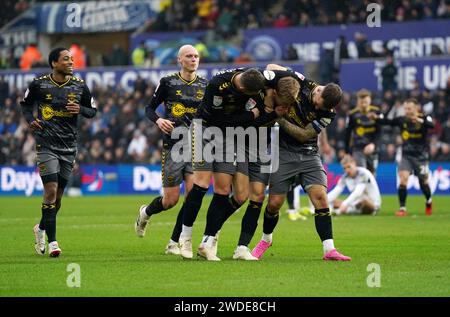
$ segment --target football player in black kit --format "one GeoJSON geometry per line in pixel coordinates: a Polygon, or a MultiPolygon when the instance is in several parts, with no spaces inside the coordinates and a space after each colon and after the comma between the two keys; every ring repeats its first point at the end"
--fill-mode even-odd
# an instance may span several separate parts
{"type": "Polygon", "coordinates": [[[403,141],[402,148],[402,158],[398,165],[398,174],[400,181],[398,189],[398,193],[400,208],[396,213],[397,216],[407,216],[406,208],[407,188],[408,177],[413,173],[418,177],[419,181],[420,187],[426,199],[425,210],[426,215],[432,215],[432,203],[431,192],[428,181],[429,171],[429,144],[427,140],[428,130],[434,127],[433,119],[429,116],[422,113],[420,104],[416,99],[412,98],[406,100],[403,104],[405,115],[391,120],[381,116],[373,116],[379,118],[379,123],[400,127],[401,135],[403,141]]]}
{"type": "Polygon", "coordinates": [[[238,127],[257,126],[275,119],[277,116],[277,112],[265,112],[264,96],[265,80],[263,73],[257,69],[252,68],[248,69],[233,69],[220,72],[213,77],[208,84],[203,101],[197,114],[198,121],[194,120],[193,138],[193,151],[194,185],[186,200],[186,204],[183,219],[183,227],[180,239],[181,256],[188,259],[192,258],[192,227],[202,203],[203,198],[209,186],[211,176],[214,176],[214,195],[208,210],[206,227],[203,240],[198,250],[198,254],[208,260],[217,261],[221,260],[215,255],[214,246],[214,237],[223,222],[223,216],[229,210],[236,210],[229,198],[233,176],[236,172],[236,165],[233,157],[236,152],[234,141],[227,134],[223,139],[219,140],[203,133],[209,128],[216,128],[223,132],[229,127],[238,127]],[[204,147],[213,143],[215,149],[221,148],[220,159],[206,160],[196,156],[204,147]]]}
{"type": "MultiPolygon", "coordinates": [[[[319,133],[331,123],[335,116],[334,108],[339,104],[342,98],[342,89],[337,85],[333,83],[322,86],[305,78],[302,74],[296,73],[301,88],[298,98],[298,103],[290,107],[287,115],[277,120],[280,126],[279,169],[270,176],[269,189],[269,200],[264,214],[263,233],[262,239],[252,251],[252,255],[259,259],[272,244],[272,233],[278,221],[279,211],[284,202],[289,188],[297,176],[299,176],[301,185],[308,194],[315,208],[315,224],[317,232],[323,244],[324,260],[348,261],[352,259],[335,250],[332,231],[332,221],[327,199],[327,179],[318,150],[317,139],[319,133]]],[[[271,65],[271,69],[286,69],[281,66],[271,65]]]]}
{"type": "Polygon", "coordinates": [[[380,123],[375,120],[370,119],[371,113],[380,114],[380,108],[372,105],[371,104],[371,94],[367,89],[363,89],[357,92],[357,106],[350,111],[348,118],[345,138],[346,152],[351,153],[357,164],[359,166],[366,168],[375,176],[378,163],[378,140],[381,128],[380,123]]]}
{"type": "MultiPolygon", "coordinates": [[[[161,78],[150,103],[146,108],[146,116],[157,125],[163,133],[162,170],[163,195],[156,198],[149,204],[140,207],[135,226],[136,233],[140,238],[145,235],[146,227],[151,216],[171,208],[178,203],[180,192],[180,185],[184,180],[185,190],[185,196],[191,190],[193,181],[191,160],[185,161],[178,161],[172,157],[172,150],[175,143],[182,142],[190,149],[190,141],[181,137],[172,137],[171,133],[175,127],[183,126],[188,128],[204,95],[207,81],[196,73],[199,65],[199,53],[192,45],[184,45],[178,51],[178,61],[181,67],[179,72],[161,78]],[[160,118],[155,110],[163,102],[166,110],[164,118],[160,118]]],[[[180,251],[178,242],[182,227],[182,222],[184,203],[178,214],[176,223],[170,240],[164,253],[179,255],[180,251]]]]}
{"type": "Polygon", "coordinates": [[[83,80],[73,76],[73,58],[71,52],[65,48],[55,48],[50,52],[48,61],[53,72],[34,79],[30,84],[21,103],[22,111],[36,140],[37,165],[44,187],[41,222],[34,227],[35,243],[35,249],[38,254],[44,255],[46,247],[45,240],[46,233],[48,241],[48,252],[51,257],[56,257],[60,255],[61,249],[56,239],[56,217],[61,205],[61,200],[75,161],[77,150],[77,124],[79,115],[88,118],[92,118],[96,115],[97,109],[88,87],[83,80]],[[37,117],[32,113],[37,105],[37,117]]]}

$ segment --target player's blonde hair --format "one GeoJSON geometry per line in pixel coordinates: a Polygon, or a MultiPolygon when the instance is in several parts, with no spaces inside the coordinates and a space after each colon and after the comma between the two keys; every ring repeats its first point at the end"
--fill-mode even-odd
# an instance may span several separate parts
{"type": "Polygon", "coordinates": [[[370,91],[366,89],[362,89],[357,92],[357,97],[358,99],[362,99],[367,97],[371,97],[372,95],[370,91]]]}
{"type": "Polygon", "coordinates": [[[283,100],[283,104],[287,105],[291,105],[295,103],[300,90],[300,85],[297,80],[292,77],[284,77],[279,80],[277,84],[276,91],[279,97],[283,100]]]}
{"type": "Polygon", "coordinates": [[[342,166],[343,165],[351,163],[356,163],[355,159],[352,156],[348,154],[346,154],[341,160],[340,162],[342,166]]]}

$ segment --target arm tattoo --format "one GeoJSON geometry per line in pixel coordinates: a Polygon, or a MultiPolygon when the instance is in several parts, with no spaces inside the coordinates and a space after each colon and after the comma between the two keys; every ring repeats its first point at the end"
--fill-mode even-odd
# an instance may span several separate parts
{"type": "Polygon", "coordinates": [[[308,140],[317,136],[317,134],[311,124],[309,124],[304,128],[302,128],[291,123],[284,118],[278,118],[277,121],[282,129],[296,139],[301,142],[305,142],[308,140]]]}

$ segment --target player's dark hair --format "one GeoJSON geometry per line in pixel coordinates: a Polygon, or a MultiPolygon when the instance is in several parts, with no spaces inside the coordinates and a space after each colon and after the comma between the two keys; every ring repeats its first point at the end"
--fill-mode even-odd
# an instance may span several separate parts
{"type": "Polygon", "coordinates": [[[49,65],[53,70],[52,62],[56,62],[59,60],[60,54],[61,52],[66,50],[69,51],[69,49],[62,47],[56,47],[58,48],[54,48],[49,54],[48,60],[49,64],[49,65]]]}
{"type": "Polygon", "coordinates": [[[334,83],[330,83],[325,86],[325,87],[321,95],[324,101],[324,107],[329,110],[330,110],[339,105],[342,99],[343,95],[342,88],[341,90],[340,86],[334,83]]]}
{"type": "Polygon", "coordinates": [[[265,79],[262,73],[258,69],[254,68],[251,68],[242,73],[241,78],[241,83],[245,90],[247,92],[251,94],[255,94],[264,89],[265,83],[265,79]]]}

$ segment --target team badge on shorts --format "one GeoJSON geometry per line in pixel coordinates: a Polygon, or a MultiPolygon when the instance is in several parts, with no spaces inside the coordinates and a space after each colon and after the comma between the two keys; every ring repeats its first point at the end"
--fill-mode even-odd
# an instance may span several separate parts
{"type": "Polygon", "coordinates": [[[39,171],[41,173],[45,172],[46,171],[46,167],[44,163],[42,163],[38,165],[39,171]]]}

